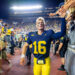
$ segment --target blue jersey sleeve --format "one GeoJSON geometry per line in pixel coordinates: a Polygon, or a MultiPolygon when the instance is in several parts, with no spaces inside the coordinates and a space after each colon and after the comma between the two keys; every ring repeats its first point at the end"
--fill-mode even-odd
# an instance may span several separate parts
{"type": "Polygon", "coordinates": [[[64,43],[65,39],[66,38],[62,37],[60,39],[60,43],[64,43]]]}
{"type": "Polygon", "coordinates": [[[30,44],[32,43],[31,38],[31,33],[29,33],[28,36],[27,43],[30,44]]]}
{"type": "Polygon", "coordinates": [[[61,31],[53,34],[52,37],[52,39],[58,39],[66,34],[66,23],[65,18],[61,18],[62,23],[61,26],[61,31]]]}

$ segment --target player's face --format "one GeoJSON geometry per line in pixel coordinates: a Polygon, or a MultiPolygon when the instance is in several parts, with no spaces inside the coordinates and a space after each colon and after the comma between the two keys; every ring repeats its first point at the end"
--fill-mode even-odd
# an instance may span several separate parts
{"type": "Polygon", "coordinates": [[[43,30],[44,28],[44,22],[41,20],[39,20],[36,24],[37,29],[39,30],[43,30]]]}

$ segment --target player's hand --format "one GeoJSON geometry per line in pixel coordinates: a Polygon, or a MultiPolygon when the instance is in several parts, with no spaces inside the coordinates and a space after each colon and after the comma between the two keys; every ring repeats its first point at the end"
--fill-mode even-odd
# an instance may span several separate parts
{"type": "Polygon", "coordinates": [[[20,61],[20,65],[24,66],[25,62],[25,58],[21,58],[20,61]]]}
{"type": "Polygon", "coordinates": [[[59,55],[59,51],[56,51],[56,54],[59,55]]]}

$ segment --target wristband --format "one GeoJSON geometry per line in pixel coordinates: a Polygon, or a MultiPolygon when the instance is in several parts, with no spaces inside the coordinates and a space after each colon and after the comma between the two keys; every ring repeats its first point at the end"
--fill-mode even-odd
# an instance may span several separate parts
{"type": "Polygon", "coordinates": [[[21,58],[25,58],[25,55],[23,54],[22,53],[21,58]]]}

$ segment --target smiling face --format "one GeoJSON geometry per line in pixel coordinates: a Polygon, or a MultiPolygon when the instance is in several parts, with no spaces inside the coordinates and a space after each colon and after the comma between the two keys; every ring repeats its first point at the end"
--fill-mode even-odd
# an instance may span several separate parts
{"type": "Polygon", "coordinates": [[[39,30],[44,30],[45,22],[44,23],[44,18],[38,18],[36,21],[36,28],[39,30]]]}

